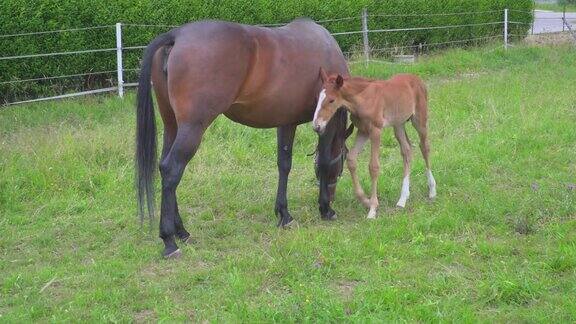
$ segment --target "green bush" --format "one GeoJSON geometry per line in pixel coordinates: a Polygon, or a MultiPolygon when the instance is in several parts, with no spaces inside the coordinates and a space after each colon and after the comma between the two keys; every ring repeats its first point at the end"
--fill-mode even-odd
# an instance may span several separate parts
{"type": "MultiPolygon", "coordinates": [[[[0,35],[94,26],[111,26],[105,28],[59,33],[13,37],[0,37],[1,56],[56,52],[115,47],[115,33],[113,25],[117,22],[124,22],[123,37],[125,47],[147,44],[153,37],[169,28],[131,26],[127,24],[178,25],[201,19],[220,19],[249,24],[283,23],[304,15],[319,20],[347,17],[358,17],[358,19],[328,22],[322,24],[332,32],[353,31],[361,30],[360,12],[365,7],[369,11],[369,29],[383,29],[467,24],[502,21],[504,8],[519,10],[511,12],[510,19],[522,23],[510,25],[510,34],[525,34],[532,19],[533,0],[433,0],[429,1],[413,0],[309,0],[305,1],[295,0],[276,1],[272,0],[166,0],[162,1],[134,0],[101,1],[87,0],[63,1],[59,0],[2,0],[0,4],[0,35]],[[418,14],[472,12],[491,11],[483,14],[465,15],[425,16],[418,14]],[[416,15],[399,17],[379,16],[411,13],[416,15]]],[[[11,60],[0,60],[0,82],[21,79],[115,70],[116,52],[107,52],[11,60]]],[[[386,33],[370,33],[370,44],[373,49],[454,41],[464,39],[502,35],[502,25],[485,26],[386,33]]],[[[66,89],[82,89],[115,85],[115,72],[103,74],[30,83],[0,84],[0,102],[61,92],[66,89]]],[[[336,36],[344,52],[353,52],[361,47],[362,38],[360,34],[336,36]]],[[[127,50],[125,54],[125,65],[127,69],[136,69],[142,50],[127,50]]],[[[128,71],[125,78],[126,82],[135,82],[137,72],[128,71]]],[[[467,43],[448,43],[459,46],[467,43]]]]}

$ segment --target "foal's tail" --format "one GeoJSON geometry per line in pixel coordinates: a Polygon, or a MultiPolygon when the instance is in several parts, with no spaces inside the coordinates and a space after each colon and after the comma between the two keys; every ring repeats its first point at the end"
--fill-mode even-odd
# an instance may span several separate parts
{"type": "Polygon", "coordinates": [[[137,97],[137,111],[136,148],[137,184],[139,215],[142,223],[144,216],[144,198],[146,202],[149,218],[152,219],[154,215],[154,173],[156,169],[157,157],[156,129],[152,95],[151,94],[151,76],[152,62],[154,55],[159,48],[166,45],[174,43],[174,36],[169,32],[159,36],[150,43],[146,48],[140,70],[137,97]]]}

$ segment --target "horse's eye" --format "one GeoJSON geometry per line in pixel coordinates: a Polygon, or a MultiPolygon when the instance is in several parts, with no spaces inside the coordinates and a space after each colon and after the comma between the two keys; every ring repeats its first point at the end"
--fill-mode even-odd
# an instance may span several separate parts
{"type": "Polygon", "coordinates": [[[332,103],[336,100],[333,99],[328,102],[331,103],[332,103]]]}

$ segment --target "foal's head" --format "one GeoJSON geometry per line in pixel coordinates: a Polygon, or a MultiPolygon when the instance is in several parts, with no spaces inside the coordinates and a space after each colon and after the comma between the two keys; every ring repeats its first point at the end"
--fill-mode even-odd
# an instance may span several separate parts
{"type": "Polygon", "coordinates": [[[322,88],[319,95],[318,101],[313,120],[313,129],[321,135],[324,131],[328,122],[339,108],[343,106],[345,102],[342,96],[341,89],[344,83],[344,78],[338,74],[332,74],[328,75],[324,69],[320,67],[320,75],[322,82],[322,88]]]}

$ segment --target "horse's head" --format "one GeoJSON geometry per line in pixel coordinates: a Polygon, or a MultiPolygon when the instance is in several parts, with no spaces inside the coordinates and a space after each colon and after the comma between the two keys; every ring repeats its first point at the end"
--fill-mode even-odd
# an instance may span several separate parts
{"type": "Polygon", "coordinates": [[[347,121],[347,112],[344,108],[340,108],[329,121],[324,134],[319,137],[319,143],[317,148],[315,165],[316,177],[319,182],[326,181],[327,185],[329,201],[333,201],[335,196],[336,184],[343,170],[347,152],[345,141],[352,129],[346,129],[347,121]],[[326,171],[321,172],[322,169],[326,171]]]}
{"type": "Polygon", "coordinates": [[[318,101],[313,120],[313,127],[316,132],[320,134],[323,134],[328,123],[339,108],[346,105],[346,102],[343,97],[341,90],[344,84],[344,78],[339,74],[332,74],[328,75],[324,69],[320,67],[320,77],[322,81],[322,88],[319,95],[318,101]]]}
{"type": "MultiPolygon", "coordinates": [[[[322,88],[318,100],[317,108],[314,115],[313,126],[320,136],[319,137],[318,152],[316,162],[316,175],[320,183],[321,191],[321,195],[332,201],[334,198],[337,181],[342,172],[347,151],[345,145],[345,141],[353,128],[346,129],[348,119],[346,109],[342,107],[347,103],[343,98],[340,90],[343,85],[344,79],[341,75],[337,74],[328,75],[321,67],[320,72],[320,77],[322,81],[322,88]],[[322,190],[327,190],[323,195],[322,190]]],[[[321,206],[321,212],[328,215],[330,211],[323,211],[321,206]]]]}

